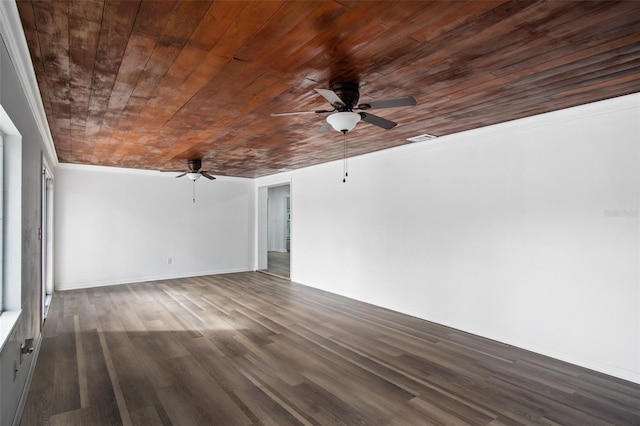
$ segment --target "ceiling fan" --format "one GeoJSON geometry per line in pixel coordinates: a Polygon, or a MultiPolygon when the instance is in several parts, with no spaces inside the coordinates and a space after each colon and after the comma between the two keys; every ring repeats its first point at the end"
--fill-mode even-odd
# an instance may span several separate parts
{"type": "Polygon", "coordinates": [[[201,171],[202,163],[201,159],[189,159],[188,162],[188,170],[176,176],[176,178],[180,178],[184,176],[188,178],[193,181],[193,203],[196,203],[196,197],[195,182],[202,176],[210,180],[214,180],[217,179],[206,171],[201,171]]]}
{"type": "Polygon", "coordinates": [[[416,100],[411,96],[407,96],[399,98],[375,101],[367,103],[358,104],[360,95],[359,90],[359,84],[355,83],[341,83],[332,85],[330,89],[315,89],[315,91],[326,99],[334,109],[328,110],[322,110],[291,112],[272,113],[271,116],[282,116],[304,114],[320,114],[331,113],[326,119],[328,121],[317,131],[321,133],[325,132],[332,128],[345,134],[353,129],[360,120],[377,126],[387,130],[395,127],[397,123],[367,112],[354,112],[354,110],[368,111],[374,109],[390,108],[416,105],[416,100]]]}
{"type": "Polygon", "coordinates": [[[188,162],[188,170],[175,177],[178,178],[186,176],[191,180],[196,181],[202,176],[210,180],[214,180],[217,179],[206,171],[201,171],[202,163],[201,159],[189,159],[188,162]]]}

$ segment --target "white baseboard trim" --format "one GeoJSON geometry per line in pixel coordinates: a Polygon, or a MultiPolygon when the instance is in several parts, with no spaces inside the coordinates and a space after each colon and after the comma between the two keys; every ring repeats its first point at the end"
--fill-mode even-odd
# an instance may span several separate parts
{"type": "Polygon", "coordinates": [[[83,284],[73,284],[67,285],[56,283],[55,287],[55,291],[64,291],[91,288],[127,284],[131,284],[147,282],[196,277],[201,276],[227,274],[232,273],[247,272],[253,270],[248,268],[229,268],[231,269],[226,269],[207,271],[201,271],[181,274],[163,275],[128,278],[118,280],[106,281],[90,282],[83,284]]]}
{"type": "Polygon", "coordinates": [[[299,282],[292,276],[292,282],[325,291],[345,297],[397,312],[467,333],[542,355],[580,367],[638,384],[640,384],[640,372],[624,369],[618,367],[605,364],[583,357],[578,356],[555,350],[551,348],[541,346],[509,336],[502,335],[475,327],[441,318],[431,317],[419,312],[414,312],[394,306],[385,305],[375,301],[357,298],[345,293],[341,293],[328,290],[320,286],[316,286],[299,282]]]}
{"type": "Polygon", "coordinates": [[[549,348],[533,344],[513,337],[500,335],[486,331],[442,320],[424,318],[423,316],[406,313],[409,315],[439,324],[448,327],[467,333],[499,342],[504,344],[522,349],[587,369],[638,384],[640,384],[640,373],[609,365],[549,348]]]}
{"type": "Polygon", "coordinates": [[[23,389],[19,400],[17,409],[12,424],[14,426],[20,425],[22,416],[28,396],[37,363],[40,350],[43,338],[42,337],[42,332],[35,340],[35,345],[33,353],[31,354],[32,358],[23,389]]]}

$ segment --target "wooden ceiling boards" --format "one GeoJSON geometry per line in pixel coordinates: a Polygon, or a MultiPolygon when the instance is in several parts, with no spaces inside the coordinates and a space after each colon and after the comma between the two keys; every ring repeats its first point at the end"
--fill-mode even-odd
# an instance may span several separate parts
{"type": "Polygon", "coordinates": [[[190,1],[18,0],[18,6],[59,162],[159,170],[184,170],[188,158],[203,158],[203,168],[221,176],[258,177],[342,158],[342,135],[334,131],[316,133],[327,115],[269,116],[273,112],[324,109],[331,106],[313,90],[330,87],[331,83],[359,82],[361,102],[413,95],[418,106],[379,110],[374,113],[399,124],[389,131],[361,122],[350,134],[350,155],[367,153],[408,143],[407,138],[426,133],[440,136],[640,91],[640,1],[190,1]]]}

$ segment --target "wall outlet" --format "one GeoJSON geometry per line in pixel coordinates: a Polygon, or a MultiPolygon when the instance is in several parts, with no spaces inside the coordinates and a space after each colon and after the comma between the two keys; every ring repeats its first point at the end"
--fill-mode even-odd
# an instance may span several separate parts
{"type": "Polygon", "coordinates": [[[167,264],[172,264],[172,258],[170,257],[168,258],[167,259],[167,264]]]}

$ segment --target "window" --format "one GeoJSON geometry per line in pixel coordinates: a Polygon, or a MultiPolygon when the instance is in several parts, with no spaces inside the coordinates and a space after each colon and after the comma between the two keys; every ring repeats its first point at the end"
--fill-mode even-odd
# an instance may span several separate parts
{"type": "Polygon", "coordinates": [[[22,194],[21,190],[22,172],[22,137],[2,106],[0,104],[0,133],[1,137],[0,180],[0,212],[1,222],[0,257],[1,261],[0,288],[1,307],[0,324],[0,348],[3,346],[18,320],[21,312],[21,303],[22,281],[21,273],[22,263],[22,194]]]}

